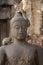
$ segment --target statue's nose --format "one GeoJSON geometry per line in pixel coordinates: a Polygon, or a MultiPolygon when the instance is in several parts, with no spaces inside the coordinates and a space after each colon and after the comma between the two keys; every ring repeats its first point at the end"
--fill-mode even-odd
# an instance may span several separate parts
{"type": "Polygon", "coordinates": [[[22,28],[20,27],[19,29],[19,33],[22,33],[22,28]]]}

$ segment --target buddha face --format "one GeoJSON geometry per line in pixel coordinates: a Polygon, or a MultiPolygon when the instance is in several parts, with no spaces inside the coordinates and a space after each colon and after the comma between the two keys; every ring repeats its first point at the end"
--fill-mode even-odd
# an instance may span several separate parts
{"type": "Polygon", "coordinates": [[[12,27],[13,37],[14,38],[19,39],[17,40],[21,40],[25,39],[27,33],[27,29],[26,22],[24,21],[16,21],[18,22],[14,22],[12,27]]]}

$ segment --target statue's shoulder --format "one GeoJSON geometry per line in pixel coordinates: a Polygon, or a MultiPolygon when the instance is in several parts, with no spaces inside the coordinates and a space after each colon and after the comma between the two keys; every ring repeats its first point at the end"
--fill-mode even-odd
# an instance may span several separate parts
{"type": "Polygon", "coordinates": [[[5,46],[1,46],[0,49],[0,54],[4,54],[5,52],[5,46]]]}
{"type": "Polygon", "coordinates": [[[36,48],[36,45],[31,44],[27,42],[27,44],[26,42],[27,46],[34,48],[36,48]]]}
{"type": "Polygon", "coordinates": [[[15,47],[16,46],[12,43],[10,44],[5,46],[5,51],[9,51],[15,47]]]}
{"type": "Polygon", "coordinates": [[[32,46],[36,48],[38,50],[43,50],[43,47],[39,45],[32,44],[32,46]]]}
{"type": "Polygon", "coordinates": [[[31,50],[32,51],[33,51],[37,50],[35,45],[31,44],[27,42],[26,44],[27,48],[31,50]]]}
{"type": "Polygon", "coordinates": [[[0,46],[0,53],[3,52],[1,53],[5,53],[5,50],[11,47],[13,45],[11,44],[8,45],[0,46]]]}

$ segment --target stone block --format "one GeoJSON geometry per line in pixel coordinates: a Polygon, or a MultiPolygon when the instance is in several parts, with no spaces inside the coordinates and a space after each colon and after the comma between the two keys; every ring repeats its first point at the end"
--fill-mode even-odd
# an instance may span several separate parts
{"type": "Polygon", "coordinates": [[[0,19],[8,19],[12,16],[10,16],[11,12],[10,14],[11,11],[9,7],[5,8],[0,8],[0,19]]]}
{"type": "Polygon", "coordinates": [[[0,0],[0,6],[5,5],[13,5],[14,4],[14,0],[0,0]]]}

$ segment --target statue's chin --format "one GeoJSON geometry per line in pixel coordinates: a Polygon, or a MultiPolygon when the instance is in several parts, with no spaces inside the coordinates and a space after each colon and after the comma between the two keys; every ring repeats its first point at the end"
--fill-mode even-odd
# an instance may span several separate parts
{"type": "Polygon", "coordinates": [[[24,38],[16,38],[19,40],[24,40],[24,38]]]}
{"type": "Polygon", "coordinates": [[[22,37],[18,37],[17,40],[24,40],[26,38],[22,37]]]}

